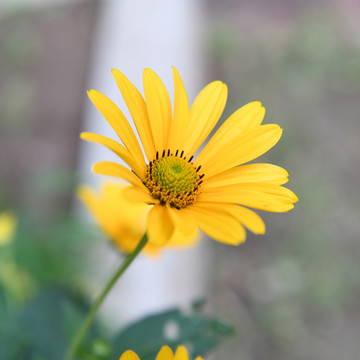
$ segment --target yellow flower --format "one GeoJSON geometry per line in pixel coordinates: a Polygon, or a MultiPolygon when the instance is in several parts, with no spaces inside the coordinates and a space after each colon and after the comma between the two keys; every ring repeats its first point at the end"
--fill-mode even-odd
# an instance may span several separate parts
{"type": "MultiPolygon", "coordinates": [[[[108,181],[102,183],[100,191],[97,195],[89,186],[83,185],[78,188],[77,194],[80,199],[86,206],[95,219],[98,225],[107,236],[123,253],[130,253],[135,249],[146,229],[146,217],[149,211],[149,206],[143,203],[131,202],[126,199],[125,194],[125,186],[115,182],[108,181]]],[[[174,235],[167,245],[174,246],[183,246],[190,245],[199,238],[194,234],[187,238],[188,242],[184,242],[182,237],[180,240],[174,235]]],[[[148,242],[144,248],[144,252],[150,255],[157,255],[161,249],[159,246],[148,242]]]]}
{"type": "Polygon", "coordinates": [[[3,211],[5,212],[0,213],[0,245],[5,245],[11,242],[14,236],[16,228],[16,222],[17,224],[16,218],[12,212],[8,211],[3,211]]]}
{"type": "MultiPolygon", "coordinates": [[[[175,356],[169,346],[163,346],[159,352],[155,360],[189,360],[189,356],[187,351],[185,347],[181,345],[176,349],[175,356]]],[[[121,356],[119,360],[140,360],[140,359],[137,355],[137,354],[130,350],[128,350],[121,356]]],[[[194,360],[203,360],[203,358],[199,356],[194,360]]]]}
{"type": "Polygon", "coordinates": [[[281,185],[288,181],[288,171],[272,164],[244,164],[262,155],[275,145],[283,132],[277,124],[260,125],[266,112],[259,101],[252,102],[235,111],[216,132],[205,146],[201,147],[219,119],[225,106],[227,97],[227,86],[218,80],[210,83],[199,93],[190,109],[186,92],[177,70],[173,67],[174,83],[174,105],[172,110],[169,94],[159,77],[150,69],[144,69],[143,80],[145,99],[130,81],[120,71],[113,69],[113,74],[132,117],[141,142],[141,147],[130,124],[121,111],[111,100],[96,90],[88,91],[89,97],[119,136],[123,145],[109,138],[94,133],[81,133],[82,139],[100,143],[116,153],[131,169],[114,162],[102,162],[95,164],[93,169],[95,173],[123,178],[133,185],[125,191],[133,200],[153,205],[148,214],[146,224],[149,241],[154,244],[165,245],[175,232],[185,237],[198,227],[213,239],[236,246],[244,241],[246,236],[244,226],[258,234],[265,233],[265,226],[261,218],[247,207],[274,212],[285,212],[293,208],[293,203],[298,200],[294,193],[281,185]]]}

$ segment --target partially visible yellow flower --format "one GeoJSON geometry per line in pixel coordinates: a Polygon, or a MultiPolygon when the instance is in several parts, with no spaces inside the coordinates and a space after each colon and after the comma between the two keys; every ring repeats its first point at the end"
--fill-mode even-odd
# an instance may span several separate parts
{"type": "MultiPolygon", "coordinates": [[[[187,351],[185,347],[181,345],[182,346],[178,346],[177,351],[176,349],[175,355],[172,351],[169,346],[163,346],[159,352],[155,360],[189,360],[189,356],[187,351]]],[[[119,360],[140,360],[140,359],[137,354],[130,350],[128,350],[121,356],[119,360]]],[[[199,356],[194,360],[203,360],[203,358],[199,356]]]]}
{"type": "Polygon", "coordinates": [[[14,236],[16,228],[17,221],[15,216],[12,212],[8,211],[3,211],[5,212],[0,213],[0,245],[5,245],[11,242],[14,236]]]}
{"type": "MultiPolygon", "coordinates": [[[[150,208],[147,204],[129,201],[125,196],[125,186],[119,183],[108,181],[102,183],[100,191],[96,193],[88,186],[84,185],[80,186],[77,192],[78,196],[88,209],[95,219],[96,223],[111,241],[124,253],[131,253],[136,247],[146,230],[146,218],[150,208]]],[[[169,242],[168,246],[184,246],[193,244],[198,238],[197,233],[194,233],[184,242],[182,237],[180,242],[178,236],[174,236],[169,242]]],[[[160,247],[148,242],[143,251],[150,255],[155,255],[159,253],[160,247]]]]}
{"type": "Polygon", "coordinates": [[[288,212],[299,199],[292,191],[282,186],[288,181],[288,172],[280,167],[265,163],[246,164],[265,153],[277,143],[282,134],[282,129],[276,124],[261,125],[266,111],[259,101],[252,102],[235,111],[219,128],[205,146],[201,146],[211,133],[222,114],[227,100],[227,86],[220,81],[215,81],[207,85],[198,95],[190,108],[186,91],[177,69],[173,68],[174,82],[174,102],[172,107],[169,94],[159,76],[150,69],[145,69],[143,74],[144,98],[131,82],[120,71],[113,69],[114,77],[131,115],[138,134],[138,138],[122,111],[106,96],[95,90],[87,92],[90,99],[119,136],[121,143],[101,135],[90,133],[82,133],[80,138],[102,144],[119,156],[129,167],[106,161],[95,164],[93,169],[95,173],[122,178],[133,185],[126,192],[135,200],[151,205],[146,224],[149,242],[158,245],[166,245],[175,233],[183,234],[184,238],[198,227],[213,239],[236,246],[246,240],[245,226],[256,234],[265,234],[265,225],[261,217],[249,208],[273,212],[288,212]]]}
{"type": "Polygon", "coordinates": [[[36,284],[34,280],[28,272],[23,268],[19,265],[14,262],[10,259],[2,258],[0,264],[0,287],[3,287],[10,296],[12,301],[21,304],[28,300],[33,295],[36,290],[36,284]]]}

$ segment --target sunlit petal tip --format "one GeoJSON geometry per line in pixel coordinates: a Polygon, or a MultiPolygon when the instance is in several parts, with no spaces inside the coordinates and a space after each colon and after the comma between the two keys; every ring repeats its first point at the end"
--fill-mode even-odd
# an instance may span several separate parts
{"type": "Polygon", "coordinates": [[[292,199],[293,203],[295,203],[299,201],[299,199],[297,195],[293,192],[291,190],[292,195],[292,199]]]}
{"type": "Polygon", "coordinates": [[[86,140],[87,138],[87,134],[90,134],[87,132],[81,132],[79,138],[80,136],[80,139],[86,140]]]}
{"type": "Polygon", "coordinates": [[[120,358],[119,360],[140,360],[137,354],[130,350],[129,350],[124,353],[123,354],[120,358]]]}
{"type": "Polygon", "coordinates": [[[173,352],[170,347],[166,345],[167,346],[163,346],[159,352],[156,358],[156,360],[173,360],[173,352]]]}
{"type": "Polygon", "coordinates": [[[154,76],[159,77],[155,72],[155,71],[149,68],[146,68],[143,70],[143,74],[144,78],[146,76],[152,76],[156,75],[154,76]]]}
{"type": "Polygon", "coordinates": [[[187,350],[184,345],[179,345],[177,348],[175,353],[174,360],[189,360],[189,356],[187,350]]]}
{"type": "Polygon", "coordinates": [[[173,65],[172,68],[173,72],[176,72],[178,75],[179,73],[176,67],[173,65]]]}

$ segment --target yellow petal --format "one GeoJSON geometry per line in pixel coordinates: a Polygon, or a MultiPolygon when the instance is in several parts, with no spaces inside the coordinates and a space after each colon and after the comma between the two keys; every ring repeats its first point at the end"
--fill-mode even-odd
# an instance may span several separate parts
{"type": "Polygon", "coordinates": [[[273,212],[285,212],[291,210],[294,206],[292,204],[298,200],[295,194],[289,189],[279,186],[271,184],[247,184],[243,186],[238,185],[238,186],[231,185],[218,188],[214,188],[207,192],[202,193],[198,197],[198,202],[211,202],[234,203],[262,210],[273,212]]]}
{"type": "Polygon", "coordinates": [[[10,211],[2,211],[4,212],[0,212],[0,246],[9,244],[13,239],[16,231],[17,219],[14,214],[10,211]]]}
{"type": "Polygon", "coordinates": [[[188,234],[193,233],[195,228],[196,228],[196,224],[193,218],[186,212],[180,209],[180,210],[171,207],[167,210],[169,210],[169,214],[176,228],[178,228],[180,232],[184,234],[188,234]]]}
{"type": "Polygon", "coordinates": [[[159,352],[156,358],[156,360],[173,360],[173,353],[169,346],[163,346],[159,352]]]}
{"type": "Polygon", "coordinates": [[[155,205],[150,211],[147,218],[147,229],[149,240],[149,242],[158,246],[162,246],[167,244],[171,237],[173,233],[175,228],[171,220],[168,210],[166,206],[159,205],[155,205]]]}
{"type": "Polygon", "coordinates": [[[189,360],[189,358],[188,353],[186,349],[183,345],[179,345],[181,346],[178,346],[176,351],[175,354],[174,360],[189,360]]]}
{"type": "Polygon", "coordinates": [[[197,150],[208,136],[218,121],[224,109],[227,98],[227,86],[218,80],[207,85],[199,94],[196,98],[191,108],[189,116],[188,136],[184,148],[185,154],[190,155],[194,155],[197,150]]]}
{"type": "Polygon", "coordinates": [[[232,114],[216,132],[209,141],[199,155],[199,162],[205,162],[212,157],[216,152],[219,144],[229,143],[232,139],[237,137],[244,133],[244,132],[257,127],[261,124],[265,114],[265,108],[261,106],[261,102],[255,101],[257,102],[252,102],[242,107],[232,114]]]}
{"type": "Polygon", "coordinates": [[[207,235],[215,240],[231,245],[238,245],[245,241],[246,235],[245,230],[241,224],[229,213],[223,210],[215,208],[217,207],[212,204],[203,204],[197,203],[196,205],[187,207],[183,211],[187,212],[194,217],[197,224],[207,235]]]}
{"type": "Polygon", "coordinates": [[[136,186],[143,186],[142,182],[140,180],[135,174],[125,167],[117,163],[105,161],[104,162],[100,162],[93,165],[93,171],[94,173],[103,175],[116,177],[121,178],[131,183],[136,186]]]}
{"type": "Polygon", "coordinates": [[[109,123],[118,135],[122,142],[132,155],[140,164],[145,162],[143,154],[139,144],[135,135],[129,123],[124,115],[118,107],[111,100],[101,93],[95,90],[88,91],[88,95],[90,99],[104,117],[109,123]]]}
{"type": "Polygon", "coordinates": [[[200,239],[201,237],[199,232],[197,228],[195,227],[192,233],[186,234],[186,235],[177,228],[176,227],[168,243],[167,242],[167,246],[172,247],[178,248],[181,247],[181,248],[194,246],[200,239]]]}
{"type": "Polygon", "coordinates": [[[140,137],[147,158],[151,160],[155,157],[156,153],[155,147],[152,135],[151,127],[145,102],[141,94],[131,82],[119,71],[113,68],[112,72],[117,84],[132,117],[138,133],[140,137]]]}
{"type": "Polygon", "coordinates": [[[214,155],[210,158],[204,158],[199,156],[195,161],[196,164],[202,166],[202,171],[209,177],[252,160],[258,157],[266,152],[276,144],[280,138],[283,130],[277,125],[269,124],[271,125],[263,125],[247,132],[243,135],[232,139],[231,141],[218,144],[214,144],[214,155]]]}
{"type": "Polygon", "coordinates": [[[156,199],[155,199],[150,195],[148,190],[144,187],[134,186],[130,186],[125,189],[124,190],[124,195],[126,199],[132,202],[138,202],[142,203],[151,204],[159,203],[160,202],[156,199]]]}
{"type": "Polygon", "coordinates": [[[264,182],[274,184],[281,185],[287,182],[289,174],[286,170],[278,166],[270,164],[249,164],[236,167],[217,174],[209,178],[207,176],[204,182],[203,189],[208,189],[214,187],[257,182],[264,182]]]}
{"type": "Polygon", "coordinates": [[[140,359],[137,355],[137,354],[130,350],[129,350],[124,353],[123,354],[120,358],[119,360],[140,360],[140,359]]]}
{"type": "Polygon", "coordinates": [[[132,155],[127,149],[117,142],[111,139],[104,136],[92,133],[84,132],[80,134],[81,139],[89,141],[96,142],[106,147],[117,155],[128,164],[141,179],[145,177],[146,166],[145,162],[139,163],[132,155]]]}
{"type": "Polygon", "coordinates": [[[260,216],[253,211],[247,208],[238,205],[232,204],[219,203],[213,204],[207,203],[206,206],[213,206],[218,209],[221,209],[228,212],[234,217],[242,224],[255,234],[265,234],[266,227],[264,222],[260,216]]]}
{"type": "Polygon", "coordinates": [[[82,185],[77,188],[76,193],[77,197],[90,209],[92,213],[96,213],[97,207],[97,201],[96,196],[92,188],[86,185],[82,185]]]}
{"type": "Polygon", "coordinates": [[[147,108],[154,141],[155,147],[161,153],[167,146],[169,133],[171,122],[171,104],[169,95],[163,83],[156,73],[149,69],[145,69],[143,75],[144,90],[147,108]]]}
{"type": "Polygon", "coordinates": [[[198,358],[197,356],[195,360],[204,360],[201,356],[198,356],[198,358]]]}
{"type": "Polygon", "coordinates": [[[168,147],[173,153],[177,150],[181,150],[183,146],[186,139],[187,130],[189,119],[189,106],[187,94],[177,69],[173,66],[174,88],[174,100],[173,119],[171,125],[169,137],[168,147]]]}

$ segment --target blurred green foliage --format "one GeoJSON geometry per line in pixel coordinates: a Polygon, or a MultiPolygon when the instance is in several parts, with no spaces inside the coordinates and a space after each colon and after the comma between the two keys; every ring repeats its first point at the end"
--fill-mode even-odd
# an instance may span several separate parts
{"type": "MultiPolygon", "coordinates": [[[[18,227],[13,240],[0,248],[0,360],[62,360],[68,345],[88,313],[91,304],[83,295],[83,289],[78,287],[87,269],[83,252],[92,242],[94,233],[92,228],[70,217],[58,218],[52,221],[21,216],[18,220],[18,227]]],[[[232,326],[217,318],[204,315],[202,303],[196,302],[189,313],[183,313],[178,308],[144,318],[114,334],[99,320],[92,327],[78,353],[78,360],[98,360],[117,359],[124,351],[131,349],[137,352],[142,360],[154,360],[159,349],[166,344],[174,348],[182,343],[188,345],[194,356],[206,353],[223,339],[234,332],[232,326]]]]}

